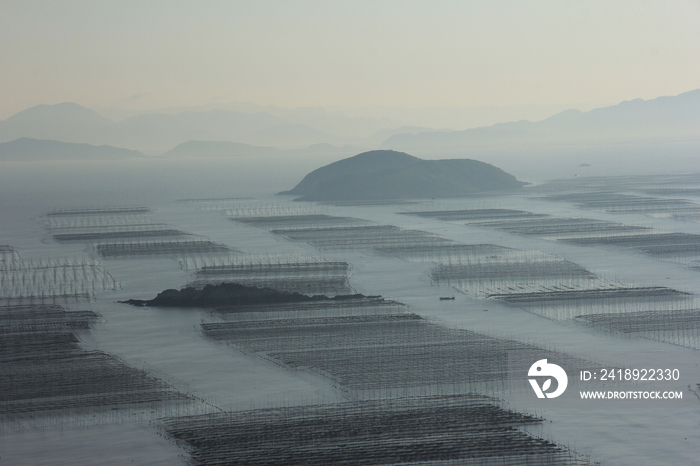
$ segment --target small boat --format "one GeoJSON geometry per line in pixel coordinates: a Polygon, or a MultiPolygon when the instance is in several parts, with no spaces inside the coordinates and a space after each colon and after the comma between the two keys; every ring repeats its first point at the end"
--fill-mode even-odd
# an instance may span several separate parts
{"type": "Polygon", "coordinates": [[[441,297],[438,299],[443,300],[455,300],[455,297],[453,296],[449,297],[441,297]]]}

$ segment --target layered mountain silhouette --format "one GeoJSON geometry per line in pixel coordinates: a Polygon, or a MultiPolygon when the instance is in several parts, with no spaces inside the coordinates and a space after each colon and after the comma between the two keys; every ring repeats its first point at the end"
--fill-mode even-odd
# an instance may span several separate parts
{"type": "Polygon", "coordinates": [[[30,122],[36,124],[42,124],[53,125],[59,123],[71,123],[79,125],[110,125],[115,122],[104,117],[95,111],[83,107],[74,103],[66,102],[53,105],[38,105],[20,112],[8,118],[5,122],[15,123],[30,122]]]}
{"type": "Polygon", "coordinates": [[[22,137],[99,145],[104,144],[155,152],[160,152],[190,140],[207,141],[224,141],[248,143],[253,145],[304,146],[319,142],[336,143],[337,137],[300,125],[290,128],[286,121],[266,113],[248,113],[225,110],[211,110],[199,112],[182,112],[178,114],[146,114],[136,116],[117,122],[106,119],[94,111],[71,103],[53,105],[40,105],[18,113],[0,123],[0,142],[8,142],[22,137]]]}
{"type": "Polygon", "coordinates": [[[275,114],[258,110],[266,108],[253,106],[248,111],[207,109],[138,115],[115,122],[75,103],[63,103],[55,105],[41,105],[24,110],[0,122],[0,143],[26,138],[122,147],[159,154],[188,141],[227,141],[259,146],[298,150],[320,143],[338,146],[379,147],[384,149],[450,152],[473,148],[503,149],[590,144],[645,143],[649,141],[677,141],[700,140],[700,89],[669,97],[661,97],[646,101],[638,99],[585,112],[570,109],[538,122],[520,121],[458,131],[439,130],[416,126],[402,126],[396,121],[387,119],[348,117],[319,108],[276,110],[275,114]]]}
{"type": "Polygon", "coordinates": [[[523,121],[498,124],[492,126],[451,132],[426,132],[415,134],[397,134],[388,138],[380,147],[404,150],[458,150],[487,147],[496,148],[564,144],[597,144],[647,141],[700,139],[700,89],[670,97],[661,97],[647,101],[640,99],[626,101],[614,106],[600,108],[585,112],[568,110],[538,122],[523,121]]]}
{"type": "Polygon", "coordinates": [[[330,164],[309,173],[294,189],[278,194],[302,195],[296,200],[305,201],[338,201],[425,198],[454,197],[489,191],[517,189],[523,186],[515,177],[492,165],[479,161],[467,159],[423,160],[405,153],[389,150],[368,151],[330,164]]]}
{"type": "Polygon", "coordinates": [[[95,145],[102,145],[107,144],[121,146],[109,140],[108,135],[115,123],[94,111],[73,103],[63,103],[54,105],[39,105],[20,112],[0,122],[0,142],[7,142],[22,138],[57,141],[69,143],[87,143],[95,145]]]}
{"type": "MultiPolygon", "coordinates": [[[[8,142],[22,137],[99,145],[105,144],[156,153],[160,153],[188,141],[223,141],[243,143],[251,145],[298,149],[314,144],[321,143],[341,145],[354,141],[354,138],[342,137],[318,128],[325,126],[336,128],[340,121],[364,122],[363,119],[343,119],[327,115],[335,124],[313,126],[299,123],[264,112],[252,113],[230,110],[212,109],[200,111],[183,111],[175,114],[167,113],[141,114],[117,122],[107,119],[96,112],[73,103],[63,103],[54,105],[41,105],[24,110],[0,122],[0,142],[8,142]]],[[[380,122],[374,122],[364,126],[377,127],[380,122]]],[[[315,117],[322,123],[324,115],[315,117]]]]}
{"type": "Polygon", "coordinates": [[[20,138],[16,140],[0,144],[0,160],[32,161],[37,160],[95,160],[118,159],[138,157],[145,157],[142,152],[114,147],[106,145],[98,146],[82,143],[68,143],[50,140],[40,140],[28,138],[20,138]]]}

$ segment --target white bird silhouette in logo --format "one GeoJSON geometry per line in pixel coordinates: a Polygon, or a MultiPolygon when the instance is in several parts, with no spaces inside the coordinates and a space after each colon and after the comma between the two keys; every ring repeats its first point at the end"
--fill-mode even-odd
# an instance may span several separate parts
{"type": "Polygon", "coordinates": [[[546,359],[542,359],[535,362],[530,368],[528,372],[528,377],[552,377],[557,380],[557,386],[556,390],[550,393],[545,392],[551,387],[552,378],[547,379],[543,384],[541,389],[536,379],[528,379],[538,398],[555,398],[559,396],[565,391],[568,384],[568,378],[566,372],[559,366],[555,364],[549,364],[546,359]]]}

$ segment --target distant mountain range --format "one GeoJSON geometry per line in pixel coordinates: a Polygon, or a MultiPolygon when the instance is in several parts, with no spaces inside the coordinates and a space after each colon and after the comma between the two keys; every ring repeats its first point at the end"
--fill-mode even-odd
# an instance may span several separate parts
{"type": "Polygon", "coordinates": [[[0,143],[0,160],[28,161],[49,160],[97,160],[118,159],[138,157],[146,157],[142,152],[104,145],[98,146],[82,143],[67,143],[50,140],[41,140],[26,138],[20,138],[10,142],[0,143]]]}
{"type": "Polygon", "coordinates": [[[262,111],[244,111],[213,109],[137,115],[115,122],[94,111],[73,103],[35,106],[20,112],[0,122],[0,143],[23,138],[123,147],[153,154],[162,154],[180,144],[190,141],[220,141],[287,150],[303,150],[309,146],[323,144],[338,147],[378,148],[415,151],[422,154],[479,149],[505,151],[515,148],[553,146],[565,144],[609,144],[654,141],[700,140],[700,89],[671,97],[662,97],[646,101],[638,99],[585,112],[570,109],[538,122],[521,121],[459,131],[441,130],[417,126],[404,126],[393,120],[378,118],[349,117],[319,108],[277,110],[275,115],[262,111]]]}
{"type": "Polygon", "coordinates": [[[424,132],[416,134],[398,134],[391,136],[382,144],[382,148],[402,150],[463,150],[473,148],[500,148],[565,144],[598,144],[660,140],[675,140],[700,139],[700,89],[670,97],[661,97],[647,101],[640,99],[626,101],[614,106],[600,108],[585,112],[568,110],[538,122],[523,121],[498,124],[492,126],[449,132],[424,132]]]}
{"type": "Polygon", "coordinates": [[[393,129],[382,126],[390,122],[375,119],[342,117],[315,112],[296,112],[288,118],[283,118],[263,112],[249,113],[239,111],[212,109],[201,111],[184,111],[176,114],[162,113],[137,115],[117,122],[108,119],[96,112],[73,103],[64,103],[53,105],[40,105],[24,110],[0,122],[0,142],[8,142],[22,137],[99,145],[105,144],[156,153],[161,153],[177,145],[191,140],[204,141],[224,141],[284,149],[299,149],[319,143],[340,146],[350,144],[376,146],[392,134],[403,132],[429,131],[430,128],[408,128],[398,125],[393,129]],[[322,130],[326,128],[340,130],[343,125],[370,131],[365,138],[338,135],[322,130]],[[312,126],[297,121],[312,122],[312,126]]]}
{"type": "MultiPolygon", "coordinates": [[[[149,157],[142,152],[105,145],[97,146],[85,143],[67,143],[59,141],[27,138],[19,138],[11,142],[0,143],[0,160],[28,161],[51,160],[101,160],[138,157],[149,157]]],[[[226,141],[199,141],[191,140],[178,145],[164,154],[163,157],[225,157],[248,156],[264,156],[286,154],[290,156],[303,155],[340,155],[358,152],[351,146],[345,146],[339,147],[323,143],[310,146],[301,149],[284,151],[273,148],[226,141]]]]}
{"type": "Polygon", "coordinates": [[[113,121],[100,115],[96,111],[85,108],[77,104],[68,102],[54,105],[38,105],[22,111],[6,119],[5,123],[14,123],[18,126],[25,122],[36,124],[41,124],[54,125],[58,123],[93,126],[104,126],[113,124],[113,121]]]}
{"type": "Polygon", "coordinates": [[[433,198],[462,196],[487,191],[508,190],[520,188],[524,185],[511,175],[498,168],[486,163],[468,159],[424,160],[402,152],[387,150],[368,151],[330,164],[309,173],[294,189],[278,194],[302,195],[296,200],[305,201],[335,201],[433,198]]]}
{"type": "MultiPolygon", "coordinates": [[[[204,112],[184,112],[176,115],[162,114],[152,114],[140,115],[115,123],[90,110],[75,104],[66,103],[50,106],[39,106],[28,109],[0,122],[0,143],[22,137],[94,144],[98,145],[105,144],[156,152],[161,152],[189,140],[245,141],[248,136],[269,128],[286,124],[283,120],[264,113],[256,114],[219,110],[211,110],[204,112]]],[[[276,144],[285,142],[277,140],[271,143],[276,144]]],[[[314,138],[309,144],[319,142],[314,138]]]]}

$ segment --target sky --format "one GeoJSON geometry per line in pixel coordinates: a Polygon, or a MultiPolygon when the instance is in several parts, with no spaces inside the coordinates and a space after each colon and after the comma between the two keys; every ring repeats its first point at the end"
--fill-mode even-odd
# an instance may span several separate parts
{"type": "Polygon", "coordinates": [[[615,102],[625,100],[674,95],[700,87],[700,1],[613,1],[521,0],[425,1],[394,0],[197,1],[158,0],[142,1],[63,1],[1,0],[0,11],[0,120],[34,105],[73,102],[95,109],[120,108],[141,111],[164,107],[243,102],[286,107],[325,106],[354,106],[452,107],[615,102]]]}

